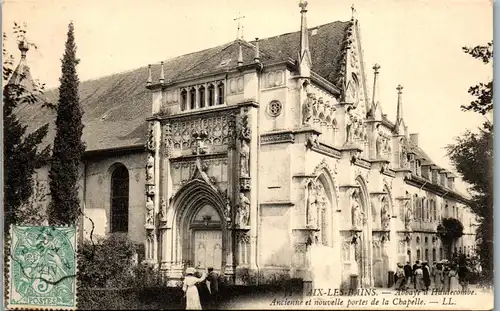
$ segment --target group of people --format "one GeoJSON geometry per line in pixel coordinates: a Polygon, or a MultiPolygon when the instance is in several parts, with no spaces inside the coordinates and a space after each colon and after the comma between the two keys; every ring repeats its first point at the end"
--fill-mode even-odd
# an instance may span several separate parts
{"type": "Polygon", "coordinates": [[[186,305],[186,310],[216,309],[219,301],[219,275],[211,268],[206,269],[202,274],[196,269],[192,267],[188,267],[186,270],[186,274],[183,282],[182,291],[183,289],[186,305]]]}
{"type": "Polygon", "coordinates": [[[399,262],[396,274],[396,281],[395,288],[399,290],[413,289],[420,290],[428,290],[433,282],[433,287],[439,291],[450,292],[448,291],[467,290],[469,281],[468,283],[469,270],[464,263],[457,265],[444,261],[436,262],[432,268],[427,261],[416,261],[412,267],[408,261],[405,266],[399,262]]]}

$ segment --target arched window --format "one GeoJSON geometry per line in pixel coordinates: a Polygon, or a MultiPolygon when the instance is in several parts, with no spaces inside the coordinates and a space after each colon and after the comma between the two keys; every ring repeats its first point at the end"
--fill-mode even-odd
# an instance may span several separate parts
{"type": "Polygon", "coordinates": [[[195,88],[191,88],[190,93],[190,109],[195,109],[196,107],[196,90],[195,88]]]}
{"type": "Polygon", "coordinates": [[[185,111],[187,107],[187,92],[188,91],[184,90],[182,91],[181,92],[181,111],[185,111]]]}
{"type": "Polygon", "coordinates": [[[447,218],[449,217],[448,212],[448,204],[446,204],[445,207],[444,213],[444,217],[447,218]]]}
{"type": "Polygon", "coordinates": [[[436,254],[436,250],[437,249],[433,248],[432,253],[432,261],[435,262],[437,261],[436,254]]]}
{"type": "Polygon", "coordinates": [[[217,104],[220,105],[224,104],[224,96],[225,94],[224,85],[223,83],[219,83],[217,87],[218,89],[218,95],[217,104]]]}
{"type": "Polygon", "coordinates": [[[421,258],[421,253],[420,249],[417,249],[417,260],[419,260],[420,262],[421,258]]]}
{"type": "Polygon", "coordinates": [[[214,94],[215,96],[214,88],[213,84],[210,84],[208,88],[208,106],[213,106],[214,104],[214,94]]]}
{"type": "Polygon", "coordinates": [[[439,252],[439,260],[443,260],[444,259],[443,256],[443,249],[444,248],[440,247],[439,252]]]}
{"type": "Polygon", "coordinates": [[[204,108],[205,106],[205,87],[203,86],[202,85],[199,89],[199,106],[200,108],[204,108]]]}
{"type": "Polygon", "coordinates": [[[128,232],[129,197],[129,173],[127,169],[124,165],[120,164],[114,170],[112,174],[111,181],[111,216],[110,214],[111,222],[111,232],[128,232]]]}
{"type": "Polygon", "coordinates": [[[428,263],[429,259],[429,253],[428,249],[425,249],[425,259],[424,257],[425,261],[427,261],[428,263]]]}

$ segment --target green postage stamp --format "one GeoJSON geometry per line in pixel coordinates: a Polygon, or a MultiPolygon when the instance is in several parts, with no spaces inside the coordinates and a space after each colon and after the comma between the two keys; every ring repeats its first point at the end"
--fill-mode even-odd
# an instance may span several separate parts
{"type": "Polygon", "coordinates": [[[69,310],[76,309],[76,281],[77,263],[76,242],[77,236],[75,227],[25,226],[11,226],[11,244],[9,258],[9,289],[7,309],[36,309],[69,310]]]}

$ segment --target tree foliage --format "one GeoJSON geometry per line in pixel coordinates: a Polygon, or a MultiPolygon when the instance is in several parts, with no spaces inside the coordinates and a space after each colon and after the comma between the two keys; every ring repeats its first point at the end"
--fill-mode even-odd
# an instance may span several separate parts
{"type": "Polygon", "coordinates": [[[74,25],[70,23],[68,29],[65,51],[62,61],[62,75],[60,79],[59,98],[57,108],[56,129],[57,127],[51,164],[51,169],[49,173],[50,181],[50,191],[52,200],[48,207],[49,217],[49,221],[53,224],[75,224],[80,213],[80,204],[78,196],[78,189],[79,167],[83,157],[85,146],[82,140],[83,127],[82,118],[83,112],[79,102],[79,95],[78,93],[79,81],[76,70],[76,66],[79,61],[76,57],[76,47],[74,33],[74,25]]]}
{"type": "MultiPolygon", "coordinates": [[[[493,81],[485,83],[480,83],[469,88],[468,93],[477,98],[468,105],[462,105],[461,108],[465,111],[472,111],[477,112],[483,115],[489,112],[493,109],[493,81]]],[[[492,60],[493,56],[493,42],[489,42],[487,45],[483,46],[467,47],[463,47],[464,52],[470,55],[474,58],[479,59],[485,64],[489,64],[492,60]]]]}
{"type": "MultiPolygon", "coordinates": [[[[470,185],[471,207],[478,219],[477,236],[478,251],[483,270],[488,278],[493,277],[493,153],[493,124],[487,121],[477,132],[467,131],[460,137],[456,138],[455,143],[447,146],[447,151],[452,163],[464,181],[470,185]]],[[[468,92],[477,98],[467,106],[462,106],[463,110],[476,112],[483,115],[493,110],[493,99],[492,82],[479,84],[470,88],[468,92]]],[[[493,53],[493,43],[489,42],[486,46],[477,46],[473,48],[464,47],[463,50],[474,58],[482,60],[483,64],[488,64],[492,61],[493,53]]]]}
{"type": "MultiPolygon", "coordinates": [[[[35,170],[46,164],[50,154],[50,145],[40,150],[38,149],[48,131],[48,123],[30,133],[27,132],[28,127],[20,122],[16,114],[16,109],[23,105],[31,105],[40,104],[44,106],[45,102],[40,100],[45,86],[35,81],[25,81],[33,84],[33,89],[27,90],[21,82],[15,85],[6,83],[12,76],[15,70],[15,58],[7,49],[5,44],[8,40],[8,35],[4,31],[2,52],[3,58],[3,81],[5,86],[3,90],[3,114],[4,174],[4,208],[5,218],[4,229],[8,230],[10,225],[16,223],[24,223],[33,221],[32,215],[20,208],[28,206],[33,199],[34,179],[35,170]]],[[[18,44],[25,40],[26,31],[25,26],[21,26],[15,23],[12,32],[17,36],[16,40],[18,44]]],[[[28,78],[24,73],[20,77],[20,82],[28,78]]],[[[29,44],[29,46],[36,48],[35,44],[29,44]]]]}

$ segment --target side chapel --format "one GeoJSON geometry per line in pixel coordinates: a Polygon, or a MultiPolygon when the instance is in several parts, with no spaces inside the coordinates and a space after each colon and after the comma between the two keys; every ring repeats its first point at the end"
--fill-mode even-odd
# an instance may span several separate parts
{"type": "MultiPolygon", "coordinates": [[[[221,46],[177,57],[155,65],[80,83],[81,101],[84,111],[84,139],[87,145],[82,171],[80,194],[84,213],[82,239],[91,233],[101,235],[126,232],[132,240],[144,244],[144,262],[160,269],[172,284],[181,279],[187,266],[213,267],[234,284],[266,283],[277,275],[294,278],[306,278],[316,260],[310,256],[310,248],[315,244],[329,249],[332,256],[320,260],[335,267],[336,285],[346,287],[350,274],[357,274],[362,287],[388,286],[388,272],[394,270],[398,262],[427,260],[431,263],[447,257],[447,250],[436,235],[436,227],[445,216],[459,218],[465,225],[465,235],[452,247],[455,252],[471,254],[474,250],[475,240],[473,216],[464,197],[454,189],[454,174],[437,166],[418,145],[418,134],[409,134],[403,115],[403,86],[396,87],[397,114],[393,123],[383,112],[377,95],[380,66],[374,65],[373,93],[369,96],[358,20],[338,21],[312,28],[307,27],[307,2],[300,1],[301,31],[249,42],[240,38],[221,46]]],[[[35,126],[54,119],[53,112],[41,113],[27,107],[23,119],[35,126]]],[[[46,170],[39,173],[38,182],[48,182],[46,170]]],[[[57,99],[56,89],[46,95],[57,99]]],[[[52,123],[48,137],[53,138],[54,128],[52,123]]]]}

